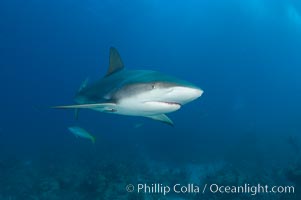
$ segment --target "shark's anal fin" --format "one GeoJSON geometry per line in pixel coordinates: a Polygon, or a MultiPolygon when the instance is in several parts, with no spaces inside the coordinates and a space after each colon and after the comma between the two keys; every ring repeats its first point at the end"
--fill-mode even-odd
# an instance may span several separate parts
{"type": "Polygon", "coordinates": [[[172,120],[167,116],[165,114],[161,114],[159,115],[145,116],[154,120],[160,121],[169,125],[174,126],[174,124],[172,120]]]}
{"type": "Polygon", "coordinates": [[[110,50],[109,67],[107,72],[105,76],[108,76],[124,68],[124,65],[120,56],[116,48],[112,47],[111,46],[110,50]]]}

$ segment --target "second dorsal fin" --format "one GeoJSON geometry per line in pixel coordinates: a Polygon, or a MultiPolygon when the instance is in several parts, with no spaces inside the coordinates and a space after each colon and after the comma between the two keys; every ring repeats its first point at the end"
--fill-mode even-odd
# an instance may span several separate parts
{"type": "Polygon", "coordinates": [[[110,51],[109,66],[108,70],[106,74],[106,76],[108,76],[124,68],[124,65],[120,56],[116,48],[112,47],[111,46],[110,51]]]}

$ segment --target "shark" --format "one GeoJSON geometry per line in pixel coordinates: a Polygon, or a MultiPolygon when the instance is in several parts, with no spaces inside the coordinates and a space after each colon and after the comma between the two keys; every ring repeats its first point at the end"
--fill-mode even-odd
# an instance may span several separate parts
{"type": "Polygon", "coordinates": [[[200,97],[203,93],[202,89],[189,82],[156,71],[148,70],[129,70],[125,69],[124,65],[119,53],[116,48],[110,47],[109,66],[105,76],[91,85],[84,81],[74,98],[76,104],[70,105],[56,106],[53,108],[62,109],[75,109],[75,115],[77,119],[78,109],[89,109],[101,112],[108,113],[131,116],[138,116],[145,117],[165,123],[174,126],[173,122],[166,114],[179,110],[184,105],[200,97]]]}

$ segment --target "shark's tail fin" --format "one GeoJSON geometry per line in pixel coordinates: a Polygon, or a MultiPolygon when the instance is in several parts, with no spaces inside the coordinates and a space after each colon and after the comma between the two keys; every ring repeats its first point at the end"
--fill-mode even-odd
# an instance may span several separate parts
{"type": "Polygon", "coordinates": [[[81,84],[78,90],[78,92],[81,92],[88,84],[89,80],[88,76],[81,84]]]}
{"type": "MultiPolygon", "coordinates": [[[[88,84],[89,80],[88,76],[81,84],[78,90],[78,93],[82,91],[88,84]]],[[[77,108],[75,108],[74,116],[75,120],[78,120],[79,113],[79,109],[77,108]]]]}
{"type": "Polygon", "coordinates": [[[90,137],[92,143],[95,144],[96,139],[95,136],[91,135],[91,139],[90,137]]]}

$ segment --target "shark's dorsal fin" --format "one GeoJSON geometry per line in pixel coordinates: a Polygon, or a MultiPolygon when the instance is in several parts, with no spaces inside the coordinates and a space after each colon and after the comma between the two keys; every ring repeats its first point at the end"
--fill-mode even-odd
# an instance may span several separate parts
{"type": "Polygon", "coordinates": [[[108,70],[106,74],[106,76],[108,76],[124,68],[124,65],[120,56],[116,48],[112,47],[111,46],[110,51],[109,66],[108,70]]]}

